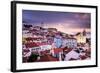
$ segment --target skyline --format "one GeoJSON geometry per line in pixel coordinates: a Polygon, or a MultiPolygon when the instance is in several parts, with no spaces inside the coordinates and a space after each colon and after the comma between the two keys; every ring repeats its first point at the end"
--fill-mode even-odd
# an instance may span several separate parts
{"type": "Polygon", "coordinates": [[[89,13],[85,13],[71,12],[61,12],[47,11],[41,11],[27,10],[23,10],[22,13],[22,23],[32,24],[33,25],[37,25],[41,26],[45,28],[57,28],[59,32],[60,31],[67,33],[72,33],[72,34],[80,31],[81,33],[82,31],[83,30],[85,29],[87,32],[90,32],[91,24],[91,14],[89,13]]]}

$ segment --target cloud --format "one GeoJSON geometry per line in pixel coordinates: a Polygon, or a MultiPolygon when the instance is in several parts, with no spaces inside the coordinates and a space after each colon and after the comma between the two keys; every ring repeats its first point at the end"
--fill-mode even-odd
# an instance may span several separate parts
{"type": "Polygon", "coordinates": [[[31,23],[35,25],[36,24],[41,24],[42,26],[41,22],[45,23],[42,25],[46,24],[45,25],[51,26],[55,26],[60,24],[61,25],[67,28],[90,28],[91,24],[91,17],[90,13],[84,13],[70,12],[57,12],[45,11],[41,11],[27,10],[23,10],[23,14],[22,12],[23,18],[23,22],[31,23]]]}

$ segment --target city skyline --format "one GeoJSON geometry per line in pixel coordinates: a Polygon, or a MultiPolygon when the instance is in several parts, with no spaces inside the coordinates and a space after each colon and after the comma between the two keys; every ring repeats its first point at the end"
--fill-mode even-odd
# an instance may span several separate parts
{"type": "Polygon", "coordinates": [[[91,14],[89,13],[85,13],[71,12],[61,12],[47,11],[41,11],[27,10],[23,10],[22,13],[22,22],[25,23],[29,24],[43,26],[41,27],[48,28],[55,28],[59,30],[57,31],[59,31],[72,34],[79,32],[82,32],[84,29],[88,32],[90,32],[91,24],[91,14]]]}

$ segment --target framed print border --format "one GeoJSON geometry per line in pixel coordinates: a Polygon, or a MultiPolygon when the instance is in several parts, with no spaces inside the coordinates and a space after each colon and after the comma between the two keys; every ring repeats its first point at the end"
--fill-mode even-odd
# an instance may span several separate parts
{"type": "Polygon", "coordinates": [[[62,69],[67,69],[80,68],[93,67],[97,67],[98,65],[98,46],[97,48],[98,44],[98,40],[97,42],[98,38],[97,35],[98,37],[98,28],[97,30],[98,25],[97,27],[98,21],[98,7],[96,6],[84,5],[80,5],[68,4],[64,4],[50,3],[37,2],[33,2],[21,1],[12,1],[11,4],[11,71],[14,72],[30,71],[34,71],[47,70],[62,69]],[[97,10],[94,12],[96,12],[95,15],[95,31],[96,37],[95,35],[96,39],[95,37],[96,41],[95,39],[96,43],[95,46],[96,50],[95,53],[96,51],[95,56],[95,64],[94,65],[90,65],[76,66],[61,67],[44,68],[30,69],[19,69],[18,71],[17,66],[17,56],[16,58],[17,54],[17,27],[18,29],[17,24],[17,4],[23,4],[34,5],[38,5],[51,6],[66,7],[74,7],[89,8],[97,10]]]}

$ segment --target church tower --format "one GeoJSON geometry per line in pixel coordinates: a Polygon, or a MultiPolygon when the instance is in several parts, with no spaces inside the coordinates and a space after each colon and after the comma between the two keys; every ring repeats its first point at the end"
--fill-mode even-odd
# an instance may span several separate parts
{"type": "Polygon", "coordinates": [[[83,32],[83,36],[86,36],[86,30],[84,28],[83,32]]]}

